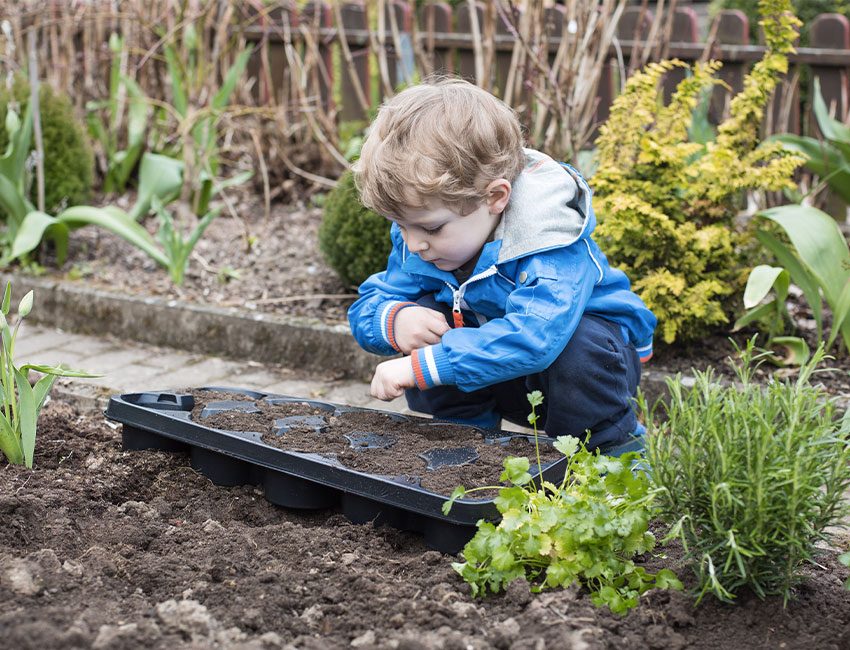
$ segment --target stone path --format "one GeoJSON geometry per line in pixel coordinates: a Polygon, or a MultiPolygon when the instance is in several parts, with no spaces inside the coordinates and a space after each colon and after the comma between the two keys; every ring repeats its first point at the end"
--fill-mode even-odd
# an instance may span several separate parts
{"type": "Polygon", "coordinates": [[[82,335],[25,323],[21,328],[16,345],[15,356],[17,365],[26,362],[54,365],[62,363],[69,367],[103,375],[93,379],[59,379],[52,395],[75,403],[84,408],[104,408],[110,395],[117,393],[151,391],[216,385],[247,388],[401,412],[409,412],[403,397],[387,403],[370,398],[368,383],[351,380],[340,380],[326,374],[294,371],[272,363],[242,362],[118,340],[82,335]]]}

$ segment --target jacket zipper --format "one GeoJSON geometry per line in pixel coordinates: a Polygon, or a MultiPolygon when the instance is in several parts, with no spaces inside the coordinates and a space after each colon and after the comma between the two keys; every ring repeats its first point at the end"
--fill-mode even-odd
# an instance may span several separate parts
{"type": "Polygon", "coordinates": [[[468,285],[472,282],[487,278],[497,272],[496,266],[494,265],[476,275],[469,278],[463,283],[456,288],[450,283],[446,281],[447,286],[452,290],[453,300],[452,314],[455,328],[459,328],[464,326],[463,318],[461,310],[461,304],[463,300],[463,296],[468,285]]]}

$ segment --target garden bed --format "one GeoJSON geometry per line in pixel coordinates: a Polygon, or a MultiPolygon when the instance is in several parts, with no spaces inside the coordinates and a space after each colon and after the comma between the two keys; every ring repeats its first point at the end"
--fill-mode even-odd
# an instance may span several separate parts
{"type": "MultiPolygon", "coordinates": [[[[245,312],[309,318],[331,325],[347,324],[347,309],[356,297],[356,288],[345,286],[324,262],[318,249],[317,236],[322,210],[314,207],[273,205],[269,219],[264,218],[262,205],[257,198],[249,195],[237,202],[236,209],[242,221],[224,215],[214,221],[198,244],[182,287],[175,287],[168,278],[168,274],[140,251],[110,233],[92,228],[81,229],[72,235],[68,259],[58,270],[49,256],[45,260],[47,278],[78,281],[87,286],[141,296],[171,298],[193,304],[237,308],[245,312]]],[[[688,372],[693,368],[715,367],[719,373],[728,376],[732,374],[724,360],[735,351],[727,335],[717,334],[692,343],[671,348],[658,345],[655,357],[646,369],[662,372],[688,372]]],[[[825,361],[824,368],[831,369],[815,378],[833,395],[850,396],[850,356],[825,361]]],[[[815,345],[814,322],[804,305],[792,305],[792,314],[811,346],[815,345]]],[[[754,333],[749,331],[735,334],[733,338],[740,346],[754,333]]],[[[778,376],[794,376],[794,369],[782,369],[778,376]]],[[[121,197],[123,202],[132,201],[131,197],[121,197]]]]}
{"type": "MultiPolygon", "coordinates": [[[[0,531],[0,634],[9,648],[245,647],[346,648],[542,648],[842,648],[850,646],[850,593],[841,586],[848,572],[826,551],[785,611],[779,599],[762,601],[745,592],[736,606],[721,605],[709,597],[698,609],[685,593],[652,592],[633,613],[621,619],[593,606],[585,593],[574,589],[531,595],[525,583],[515,583],[505,595],[475,601],[450,566],[451,557],[427,550],[419,537],[389,528],[352,525],[335,511],[297,512],[272,506],[256,487],[216,487],[190,467],[186,454],[121,451],[120,432],[99,416],[79,415],[67,404],[51,402],[41,419],[34,471],[5,465],[0,472],[0,511],[4,525],[0,531]]],[[[640,561],[650,569],[672,566],[691,585],[690,575],[680,566],[678,549],[672,546],[665,557],[644,557],[640,561]]]]}

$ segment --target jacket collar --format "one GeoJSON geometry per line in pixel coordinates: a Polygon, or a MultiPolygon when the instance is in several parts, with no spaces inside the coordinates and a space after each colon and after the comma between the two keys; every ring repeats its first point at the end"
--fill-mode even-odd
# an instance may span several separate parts
{"type": "MultiPolygon", "coordinates": [[[[410,252],[406,245],[403,245],[403,253],[402,270],[409,273],[435,278],[453,285],[458,285],[457,280],[451,272],[441,270],[431,263],[421,259],[419,255],[410,252]]],[[[496,264],[501,246],[501,239],[486,243],[470,277],[471,279],[486,269],[496,264]]]]}

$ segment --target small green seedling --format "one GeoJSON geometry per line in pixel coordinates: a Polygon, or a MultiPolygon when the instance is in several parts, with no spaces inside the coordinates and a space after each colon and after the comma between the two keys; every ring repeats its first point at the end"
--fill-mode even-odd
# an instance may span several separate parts
{"type": "Polygon", "coordinates": [[[631,471],[640,454],[630,452],[616,459],[591,452],[575,437],[561,435],[553,445],[568,458],[564,479],[557,485],[544,479],[541,468],[536,409],[543,401],[542,393],[535,391],[527,396],[533,409],[528,419],[534,428],[537,479],[531,474],[529,458],[506,458],[500,480],[510,482],[510,487],[490,486],[469,489],[457,487],[442,508],[447,515],[455,501],[479,490],[500,490],[494,502],[502,517],[498,525],[481,519],[476,534],[462,551],[464,562],[453,563],[453,568],[471,585],[473,596],[499,592],[515,579],[526,578],[534,591],[579,583],[590,590],[593,602],[598,606],[607,605],[613,613],[624,614],[638,604],[640,595],[652,588],[683,588],[673,571],[664,569],[653,575],[631,561],[635,555],[651,551],[656,540],[648,529],[653,495],[648,478],[643,471],[631,471]]]}
{"type": "Polygon", "coordinates": [[[56,378],[60,376],[69,377],[89,378],[99,376],[58,366],[27,364],[17,368],[14,364],[14,348],[22,321],[31,311],[33,304],[33,291],[28,292],[20,302],[17,310],[18,318],[13,330],[9,326],[7,319],[10,310],[11,296],[11,282],[6,287],[0,310],[0,332],[2,336],[2,346],[0,350],[0,389],[2,393],[2,404],[0,408],[0,449],[11,464],[25,464],[27,468],[32,468],[38,416],[56,378]],[[34,385],[30,385],[28,374],[30,370],[45,374],[34,385]]]}

